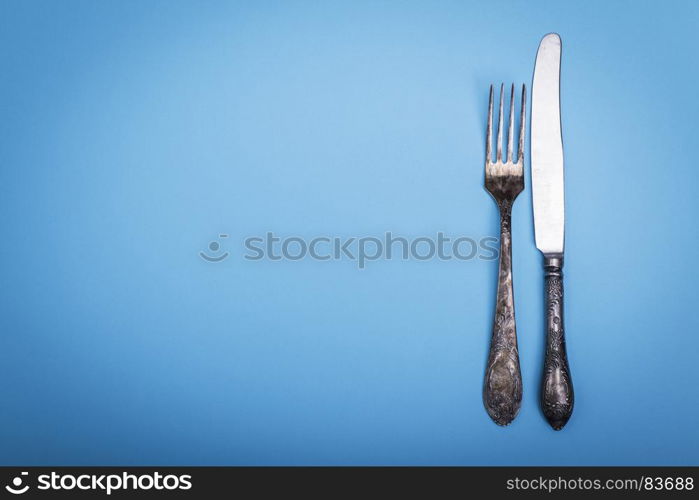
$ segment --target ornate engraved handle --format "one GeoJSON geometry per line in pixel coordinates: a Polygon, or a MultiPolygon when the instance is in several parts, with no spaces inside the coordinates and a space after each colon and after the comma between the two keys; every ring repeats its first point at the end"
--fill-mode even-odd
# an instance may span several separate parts
{"type": "Polygon", "coordinates": [[[562,267],[563,267],[563,256],[544,256],[545,279],[547,340],[542,391],[542,408],[545,416],[552,427],[556,430],[562,429],[569,419],[573,410],[574,396],[566,350],[564,331],[562,267]]]}
{"type": "Polygon", "coordinates": [[[508,425],[516,416],[521,406],[522,392],[522,384],[516,334],[512,276],[511,221],[511,201],[499,202],[501,224],[499,272],[496,307],[488,362],[486,371],[483,394],[485,408],[492,419],[499,425],[508,425]]]}

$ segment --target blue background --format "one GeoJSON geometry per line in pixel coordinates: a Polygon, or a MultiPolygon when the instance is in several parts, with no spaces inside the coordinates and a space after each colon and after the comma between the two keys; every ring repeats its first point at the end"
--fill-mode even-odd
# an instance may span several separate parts
{"type": "Polygon", "coordinates": [[[696,2],[248,2],[1,2],[0,7],[0,201],[2,276],[0,299],[0,463],[19,464],[699,464],[696,285],[698,182],[697,152],[699,8],[696,2]],[[375,261],[360,271],[354,261],[249,262],[243,259],[243,238],[271,231],[281,235],[380,236],[387,231],[409,237],[444,233],[479,238],[497,233],[496,207],[482,186],[487,93],[490,82],[530,83],[538,42],[547,31],[560,32],[563,42],[562,98],[566,167],[566,324],[576,395],[575,415],[561,433],[552,431],[537,408],[543,349],[542,260],[534,245],[529,184],[514,208],[514,275],[524,392],[521,414],[508,429],[495,426],[482,408],[481,391],[494,304],[496,261],[375,261]],[[197,256],[220,233],[230,234],[221,247],[232,255],[215,265],[197,256]]]}

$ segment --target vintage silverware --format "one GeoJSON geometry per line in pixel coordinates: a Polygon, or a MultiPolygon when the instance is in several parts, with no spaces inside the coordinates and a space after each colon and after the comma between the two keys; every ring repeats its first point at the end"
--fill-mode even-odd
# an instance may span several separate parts
{"type": "Polygon", "coordinates": [[[502,155],[503,129],[503,100],[504,86],[501,84],[496,153],[495,163],[491,155],[493,106],[493,89],[491,85],[487,125],[485,176],[485,187],[494,199],[499,209],[500,217],[500,250],[497,295],[491,342],[485,377],[483,395],[485,408],[492,419],[499,425],[508,425],[516,416],[521,406],[522,392],[522,385],[516,333],[512,271],[511,209],[515,199],[524,187],[523,167],[525,127],[526,89],[522,86],[522,94],[517,161],[513,162],[514,136],[514,106],[515,96],[513,83],[510,96],[507,155],[504,162],[502,155]]]}
{"type": "Polygon", "coordinates": [[[560,111],[560,81],[561,41],[557,34],[553,33],[543,37],[538,50],[533,81],[531,131],[531,165],[533,204],[536,246],[543,253],[545,277],[545,297],[547,338],[541,400],[543,412],[552,427],[558,431],[567,423],[573,410],[574,396],[565,344],[562,270],[564,250],[564,167],[560,111]]]}

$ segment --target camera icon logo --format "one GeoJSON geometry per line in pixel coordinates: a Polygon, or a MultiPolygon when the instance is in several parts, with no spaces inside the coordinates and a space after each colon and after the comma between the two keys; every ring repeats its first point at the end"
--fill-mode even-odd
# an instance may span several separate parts
{"type": "MultiPolygon", "coordinates": [[[[221,262],[229,256],[229,252],[222,250],[221,245],[219,241],[214,240],[209,243],[208,249],[213,255],[210,254],[204,251],[200,251],[199,254],[202,259],[208,262],[221,262]]],[[[219,234],[219,239],[228,238],[229,234],[219,234]]]]}
{"type": "Polygon", "coordinates": [[[23,476],[27,476],[29,472],[21,472],[21,475],[13,478],[11,482],[12,485],[6,485],[5,487],[7,491],[13,494],[19,495],[25,493],[29,489],[29,485],[22,486],[23,480],[23,476]]]}

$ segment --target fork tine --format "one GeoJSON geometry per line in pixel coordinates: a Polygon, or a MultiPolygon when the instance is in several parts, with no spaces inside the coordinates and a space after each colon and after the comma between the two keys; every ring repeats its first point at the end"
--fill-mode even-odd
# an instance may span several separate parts
{"type": "Polygon", "coordinates": [[[489,100],[488,117],[487,121],[486,142],[486,165],[492,161],[491,153],[492,145],[492,131],[493,109],[493,85],[490,86],[489,100]]]}
{"type": "Polygon", "coordinates": [[[496,162],[501,162],[502,158],[502,151],[503,129],[503,106],[504,88],[504,84],[501,84],[499,109],[498,128],[496,152],[496,162]]]}
{"type": "Polygon", "coordinates": [[[514,83],[511,87],[510,103],[509,116],[508,131],[507,154],[507,163],[512,162],[514,145],[514,93],[514,83]]]}
{"type": "Polygon", "coordinates": [[[521,110],[520,117],[519,142],[518,153],[518,163],[523,162],[524,156],[525,133],[526,127],[525,128],[526,120],[526,87],[524,83],[522,86],[521,110]]]}

